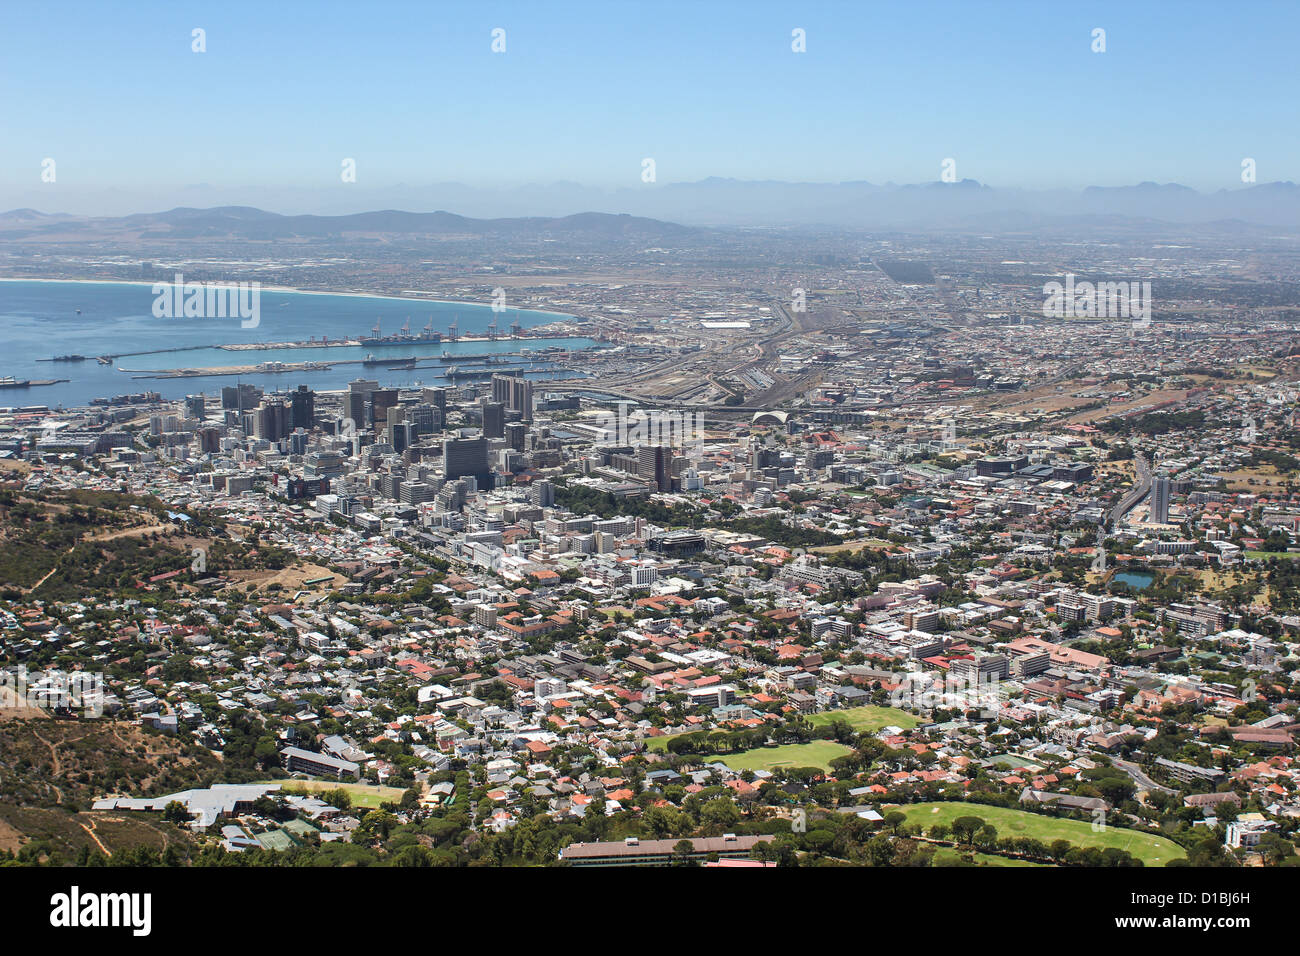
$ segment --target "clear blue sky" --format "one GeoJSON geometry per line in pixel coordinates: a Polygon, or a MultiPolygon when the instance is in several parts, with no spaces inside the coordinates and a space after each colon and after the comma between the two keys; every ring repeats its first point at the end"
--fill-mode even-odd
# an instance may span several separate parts
{"type": "Polygon", "coordinates": [[[958,174],[997,186],[1053,187],[1178,181],[1199,188],[1238,188],[1241,158],[1255,157],[1260,181],[1300,178],[1300,118],[1296,58],[1300,2],[1120,2],[1116,3],[908,2],[562,2],[260,2],[62,3],[7,3],[0,26],[0,178],[10,183],[37,177],[42,157],[57,158],[60,181],[109,190],[204,183],[226,186],[335,185],[342,157],[355,157],[369,186],[455,181],[490,186],[566,180],[603,187],[638,186],[641,158],[654,157],[660,183],[718,176],[818,181],[916,182],[937,179],[942,158],[955,157],[958,174]],[[791,29],[807,30],[807,53],[791,53],[791,29]],[[507,53],[492,54],[490,30],[506,29],[507,53]],[[207,53],[190,52],[193,27],[206,29],[207,53]],[[1091,52],[1093,27],[1106,29],[1107,52],[1091,52]]]}

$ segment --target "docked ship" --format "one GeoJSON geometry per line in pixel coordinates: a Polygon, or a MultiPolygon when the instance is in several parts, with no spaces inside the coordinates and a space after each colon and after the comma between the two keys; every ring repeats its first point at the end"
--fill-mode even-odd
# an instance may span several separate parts
{"type": "Polygon", "coordinates": [[[18,380],[11,376],[4,376],[0,378],[0,388],[25,388],[30,386],[30,380],[18,380]]]}

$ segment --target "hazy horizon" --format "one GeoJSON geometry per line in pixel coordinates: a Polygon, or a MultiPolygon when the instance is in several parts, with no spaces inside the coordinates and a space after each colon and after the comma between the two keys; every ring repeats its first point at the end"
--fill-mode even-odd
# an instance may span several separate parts
{"type": "Polygon", "coordinates": [[[1300,9],[1285,3],[1255,5],[1250,17],[1226,17],[1211,4],[1182,4],[1175,19],[1164,9],[1103,2],[1080,11],[1009,2],[990,9],[945,2],[877,11],[839,3],[694,6],[678,3],[577,4],[555,13],[511,3],[433,9],[399,1],[360,13],[344,4],[321,5],[318,17],[241,2],[218,9],[145,3],[119,10],[82,2],[13,10],[0,45],[0,83],[8,88],[6,152],[0,159],[0,206],[94,216],[227,203],[318,215],[391,206],[422,209],[422,195],[453,185],[475,193],[516,192],[534,188],[643,193],[711,178],[798,183],[926,183],[947,175],[1003,189],[1046,190],[1175,182],[1205,193],[1242,187],[1242,163],[1252,159],[1259,183],[1300,180],[1300,142],[1288,56],[1300,9]]]}

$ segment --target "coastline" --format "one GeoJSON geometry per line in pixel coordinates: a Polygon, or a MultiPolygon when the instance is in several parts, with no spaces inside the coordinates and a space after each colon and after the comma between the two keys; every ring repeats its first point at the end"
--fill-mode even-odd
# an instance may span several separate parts
{"type": "MultiPolygon", "coordinates": [[[[429,303],[491,309],[487,303],[439,299],[357,291],[335,291],[278,286],[262,285],[260,291],[304,295],[368,298],[407,302],[429,303]]],[[[0,283],[30,282],[35,283],[142,286],[152,287],[161,283],[139,280],[40,278],[16,277],[0,277],[0,283]]],[[[574,314],[534,308],[517,308],[506,311],[528,312],[568,319],[578,319],[574,314]]],[[[171,281],[162,281],[161,284],[172,285],[171,281]]]]}

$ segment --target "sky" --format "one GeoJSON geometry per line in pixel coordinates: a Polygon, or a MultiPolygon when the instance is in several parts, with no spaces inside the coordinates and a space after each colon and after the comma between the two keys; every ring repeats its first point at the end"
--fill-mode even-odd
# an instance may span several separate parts
{"type": "Polygon", "coordinates": [[[1300,180],[1300,111],[1294,57],[1300,2],[1266,0],[1243,6],[1194,2],[1042,3],[986,2],[717,2],[524,0],[520,2],[357,2],[59,3],[8,4],[0,31],[0,209],[21,203],[50,211],[96,212],[113,197],[159,197],[195,184],[266,195],[453,182],[491,189],[563,181],[609,189],[642,187],[643,160],[654,159],[656,183],[731,178],[911,183],[938,180],[944,159],[953,159],[957,176],[1001,187],[1050,188],[1174,181],[1203,190],[1240,187],[1241,160],[1256,159],[1258,181],[1300,180]],[[355,159],[356,183],[341,182],[344,159],[355,159]],[[40,181],[46,158],[55,160],[56,182],[40,181]],[[206,53],[192,51],[194,28],[205,31],[206,53]],[[806,53],[792,51],[793,30],[804,30],[806,53]],[[494,53],[492,30],[504,30],[505,52],[494,53]],[[1105,52],[1093,52],[1096,28],[1105,29],[1105,52]]]}

